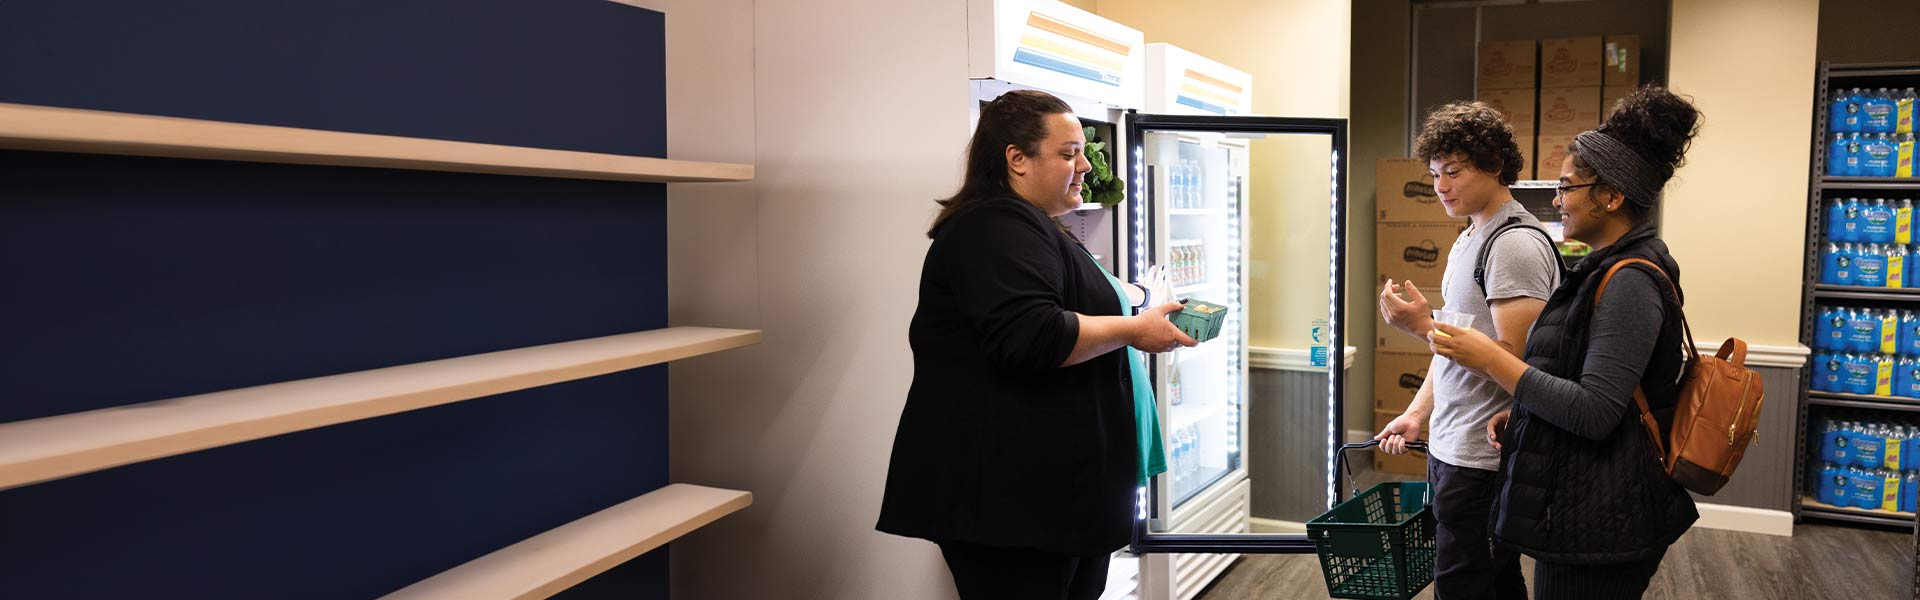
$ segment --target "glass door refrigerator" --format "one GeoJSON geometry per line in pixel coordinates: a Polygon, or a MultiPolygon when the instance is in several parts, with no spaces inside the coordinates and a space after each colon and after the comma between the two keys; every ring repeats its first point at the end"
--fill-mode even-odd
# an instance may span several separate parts
{"type": "Polygon", "coordinates": [[[1129,193],[1121,226],[1128,274],[1138,281],[1149,267],[1162,264],[1171,275],[1175,295],[1229,308],[1217,339],[1154,357],[1152,368],[1169,469],[1140,491],[1140,518],[1132,550],[1141,559],[1135,596],[1144,600],[1187,600],[1194,597],[1244,553],[1313,552],[1304,534],[1255,533],[1251,513],[1255,472],[1269,476],[1279,470],[1305,474],[1303,481],[1263,482],[1264,486],[1305,486],[1333,498],[1332,460],[1344,372],[1327,348],[1345,348],[1342,323],[1345,120],[1249,116],[1253,78],[1243,72],[1167,44],[1147,44],[1146,113],[1128,114],[1126,132],[1129,193]],[[1328,334],[1316,347],[1299,349],[1326,372],[1326,386],[1285,398],[1259,397],[1265,405],[1315,405],[1313,419],[1284,422],[1279,430],[1250,429],[1250,342],[1260,335],[1281,346],[1275,332],[1306,338],[1315,327],[1328,334]],[[1314,437],[1308,446],[1326,449],[1298,455],[1249,454],[1251,440],[1314,437]],[[1285,468],[1250,469],[1253,460],[1301,463],[1285,468]]]}

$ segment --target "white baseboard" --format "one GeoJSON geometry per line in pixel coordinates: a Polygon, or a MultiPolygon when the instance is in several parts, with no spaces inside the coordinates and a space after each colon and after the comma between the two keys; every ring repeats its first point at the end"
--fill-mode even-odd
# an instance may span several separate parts
{"type": "Polygon", "coordinates": [[[1793,533],[1793,518],[1791,512],[1725,505],[1701,503],[1697,504],[1700,517],[1693,526],[1699,528],[1713,529],[1791,537],[1793,533]]]}
{"type": "MultiPolygon", "coordinates": [[[[1812,351],[1804,346],[1776,346],[1749,344],[1746,365],[1750,367],[1798,368],[1804,367],[1812,351]]],[[[1715,353],[1726,338],[1699,337],[1695,339],[1695,346],[1702,355],[1710,355],[1715,353]]]]}

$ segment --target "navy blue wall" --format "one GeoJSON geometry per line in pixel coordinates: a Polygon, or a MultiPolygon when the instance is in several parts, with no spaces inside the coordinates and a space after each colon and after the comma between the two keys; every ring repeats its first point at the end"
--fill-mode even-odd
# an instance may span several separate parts
{"type": "MultiPolygon", "coordinates": [[[[0,151],[0,422],[25,419],[247,386],[665,326],[665,211],[663,186],[460,174],[0,151]]],[[[667,483],[666,370],[655,367],[256,441],[0,492],[0,587],[7,597],[371,598],[667,483]]],[[[0,1],[0,101],[653,156],[665,154],[662,15],[601,0],[463,0],[303,3],[211,0],[165,3],[0,1]]],[[[666,598],[665,553],[656,551],[565,593],[573,597],[666,598]]]]}

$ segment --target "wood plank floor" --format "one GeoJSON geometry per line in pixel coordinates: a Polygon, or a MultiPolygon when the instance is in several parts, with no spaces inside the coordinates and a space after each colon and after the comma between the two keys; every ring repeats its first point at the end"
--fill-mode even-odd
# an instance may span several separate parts
{"type": "MultiPolygon", "coordinates": [[[[1746,600],[1890,600],[1914,598],[1912,536],[1908,533],[1842,526],[1796,525],[1793,538],[1706,529],[1690,530],[1669,552],[1645,597],[1651,600],[1685,600],[1719,598],[1746,600]]],[[[1317,558],[1311,555],[1245,555],[1198,598],[1206,600],[1325,598],[1326,590],[1317,558]]],[[[1526,577],[1531,585],[1532,560],[1523,558],[1526,577]]],[[[1434,597],[1431,587],[1415,598],[1429,600],[1434,597]]]]}
{"type": "MultiPolygon", "coordinates": [[[[1645,598],[1655,600],[1733,599],[1738,600],[1876,600],[1920,599],[1913,588],[1915,575],[1914,536],[1911,532],[1822,524],[1796,525],[1792,538],[1708,529],[1692,529],[1669,551],[1645,598]]],[[[1245,555],[1198,597],[1203,600],[1326,598],[1326,589],[1317,558],[1311,555],[1245,555]]],[[[1525,574],[1531,586],[1532,560],[1523,558],[1525,574]]],[[[1360,476],[1362,487],[1384,478],[1360,476]]],[[[1431,587],[1415,598],[1429,600],[1434,597],[1431,587]]]]}

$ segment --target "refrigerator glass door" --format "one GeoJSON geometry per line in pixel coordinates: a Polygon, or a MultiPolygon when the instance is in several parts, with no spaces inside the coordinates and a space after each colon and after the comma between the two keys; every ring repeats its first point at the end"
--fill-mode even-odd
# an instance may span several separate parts
{"type": "Polygon", "coordinates": [[[1325,510],[1335,492],[1329,476],[1343,375],[1335,348],[1343,348],[1342,316],[1345,120],[1134,115],[1128,126],[1129,200],[1125,219],[1128,271],[1136,279],[1157,264],[1171,275],[1175,297],[1226,307],[1215,337],[1196,346],[1153,356],[1153,375],[1169,469],[1141,491],[1135,552],[1311,552],[1299,524],[1325,510]]]}

